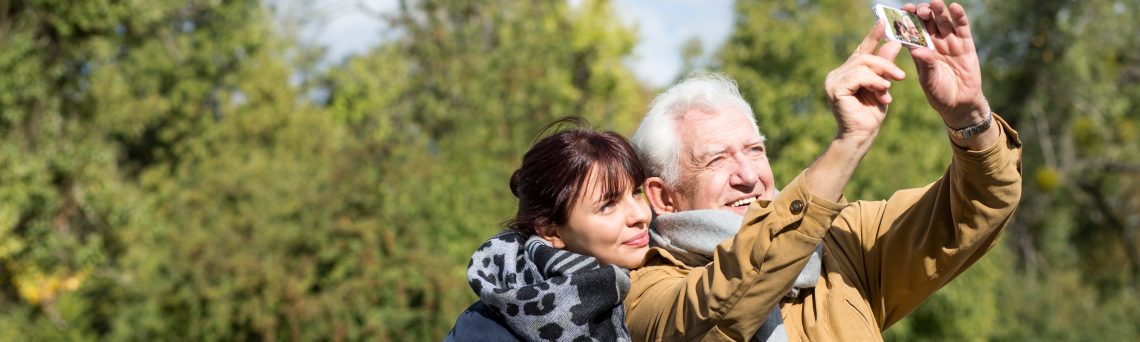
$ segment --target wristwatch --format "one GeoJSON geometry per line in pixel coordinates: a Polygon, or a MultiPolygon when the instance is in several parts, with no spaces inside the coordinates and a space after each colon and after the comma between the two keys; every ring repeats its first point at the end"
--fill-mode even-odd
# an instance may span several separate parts
{"type": "Polygon", "coordinates": [[[960,139],[967,139],[980,134],[988,130],[992,125],[993,120],[992,117],[992,111],[988,111],[982,122],[960,129],[954,129],[947,126],[947,130],[950,136],[960,139]]]}

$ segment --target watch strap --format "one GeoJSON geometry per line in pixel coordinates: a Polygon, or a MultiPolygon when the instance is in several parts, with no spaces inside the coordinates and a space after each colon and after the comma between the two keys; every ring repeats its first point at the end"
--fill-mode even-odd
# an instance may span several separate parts
{"type": "Polygon", "coordinates": [[[960,129],[954,129],[947,126],[947,130],[950,136],[960,139],[967,139],[980,134],[988,130],[992,126],[993,120],[992,111],[987,111],[984,119],[979,123],[960,129]]]}

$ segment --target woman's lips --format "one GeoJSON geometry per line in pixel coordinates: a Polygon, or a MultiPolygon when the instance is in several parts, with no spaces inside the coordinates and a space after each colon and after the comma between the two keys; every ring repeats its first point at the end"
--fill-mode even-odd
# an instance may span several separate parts
{"type": "Polygon", "coordinates": [[[623,244],[628,246],[635,247],[643,247],[648,245],[649,240],[648,231],[643,229],[637,236],[631,239],[624,242],[623,244]]]}

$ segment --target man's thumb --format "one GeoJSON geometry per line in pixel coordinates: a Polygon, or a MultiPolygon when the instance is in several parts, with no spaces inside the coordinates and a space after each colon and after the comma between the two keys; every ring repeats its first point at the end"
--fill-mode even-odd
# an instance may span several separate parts
{"type": "Polygon", "coordinates": [[[921,70],[928,67],[934,63],[936,58],[935,51],[927,48],[919,47],[911,47],[909,51],[915,63],[917,68],[921,70]]]}
{"type": "Polygon", "coordinates": [[[916,70],[922,77],[934,70],[937,57],[935,51],[927,48],[919,47],[911,47],[909,51],[916,66],[916,70]]]}
{"type": "Polygon", "coordinates": [[[893,62],[901,50],[903,44],[893,41],[889,41],[881,46],[877,52],[876,55],[883,58],[893,62]]]}

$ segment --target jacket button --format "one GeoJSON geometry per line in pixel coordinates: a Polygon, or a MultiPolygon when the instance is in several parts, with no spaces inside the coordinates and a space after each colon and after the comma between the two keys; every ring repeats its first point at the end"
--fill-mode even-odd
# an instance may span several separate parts
{"type": "Polygon", "coordinates": [[[804,208],[804,203],[800,200],[795,200],[791,203],[790,208],[790,210],[792,214],[797,215],[803,212],[804,208]]]}

